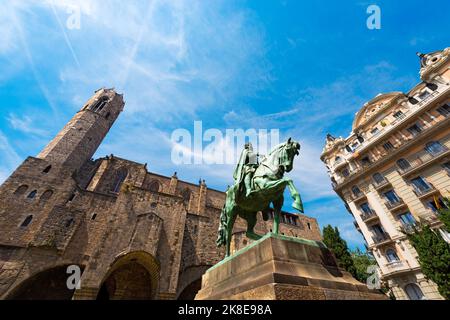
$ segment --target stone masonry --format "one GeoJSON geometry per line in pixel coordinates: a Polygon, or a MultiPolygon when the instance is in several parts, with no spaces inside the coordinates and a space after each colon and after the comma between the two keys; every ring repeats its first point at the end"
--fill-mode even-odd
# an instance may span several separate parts
{"type": "MultiPolygon", "coordinates": [[[[99,89],[94,95],[37,157],[28,157],[0,187],[0,299],[193,299],[201,285],[201,277],[205,271],[223,258],[224,252],[215,245],[220,214],[226,195],[218,190],[208,189],[204,181],[194,184],[179,180],[176,173],[171,178],[148,172],[147,166],[111,155],[93,161],[93,155],[123,109],[124,105],[123,97],[112,89],[99,89]],[[80,288],[68,289],[66,282],[71,273],[67,273],[68,266],[78,266],[81,275],[80,288]]],[[[287,236],[321,240],[319,228],[315,219],[300,215],[282,213],[281,233],[287,236]]],[[[234,232],[233,250],[237,250],[247,245],[244,222],[238,219],[234,232]]],[[[256,231],[263,234],[271,230],[272,221],[263,222],[260,216],[256,231]]]]}

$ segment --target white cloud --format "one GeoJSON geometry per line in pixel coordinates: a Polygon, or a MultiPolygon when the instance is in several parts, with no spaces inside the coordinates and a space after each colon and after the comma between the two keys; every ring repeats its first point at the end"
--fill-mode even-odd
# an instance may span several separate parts
{"type": "Polygon", "coordinates": [[[11,127],[16,130],[20,131],[24,133],[37,135],[40,136],[48,136],[49,134],[46,130],[42,130],[36,125],[31,117],[26,115],[22,117],[16,116],[15,114],[11,113],[10,113],[7,119],[9,122],[11,127]]]}

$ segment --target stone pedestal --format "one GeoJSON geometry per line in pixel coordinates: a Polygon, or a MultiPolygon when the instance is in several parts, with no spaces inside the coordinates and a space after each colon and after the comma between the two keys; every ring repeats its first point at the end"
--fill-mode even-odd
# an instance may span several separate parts
{"type": "Polygon", "coordinates": [[[327,247],[321,242],[283,236],[270,233],[261,239],[244,248],[212,267],[202,277],[202,288],[196,296],[196,300],[232,300],[236,299],[249,300],[333,300],[350,299],[357,300],[388,299],[385,295],[369,290],[366,285],[355,280],[349,273],[338,268],[335,258],[327,247]]]}

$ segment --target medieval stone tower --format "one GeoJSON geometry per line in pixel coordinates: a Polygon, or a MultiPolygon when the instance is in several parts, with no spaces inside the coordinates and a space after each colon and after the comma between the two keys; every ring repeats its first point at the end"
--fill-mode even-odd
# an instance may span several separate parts
{"type": "MultiPolygon", "coordinates": [[[[175,173],[171,178],[148,172],[146,164],[141,164],[112,155],[93,160],[93,155],[124,107],[123,96],[110,89],[100,89],[93,96],[46,147],[35,157],[28,157],[0,187],[0,299],[192,299],[200,287],[202,274],[223,257],[223,251],[216,248],[215,242],[220,213],[225,199],[225,193],[207,188],[205,181],[196,184],[180,181],[175,173]],[[68,267],[80,269],[80,288],[67,287],[68,267]]],[[[320,241],[320,233],[315,219],[284,213],[282,217],[281,233],[320,241]]],[[[246,245],[245,230],[242,222],[237,221],[234,233],[234,251],[246,245]]],[[[261,233],[269,231],[272,221],[258,223],[256,230],[261,233]]]]}

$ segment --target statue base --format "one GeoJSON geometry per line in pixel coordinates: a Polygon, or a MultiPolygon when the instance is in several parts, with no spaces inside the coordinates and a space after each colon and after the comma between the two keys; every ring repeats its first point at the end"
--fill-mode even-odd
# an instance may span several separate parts
{"type": "Polygon", "coordinates": [[[386,296],[376,291],[369,290],[366,285],[359,282],[348,273],[339,268],[331,251],[321,242],[283,236],[270,233],[220,262],[208,270],[203,276],[201,289],[196,296],[196,300],[344,300],[386,300],[386,296]]]}

